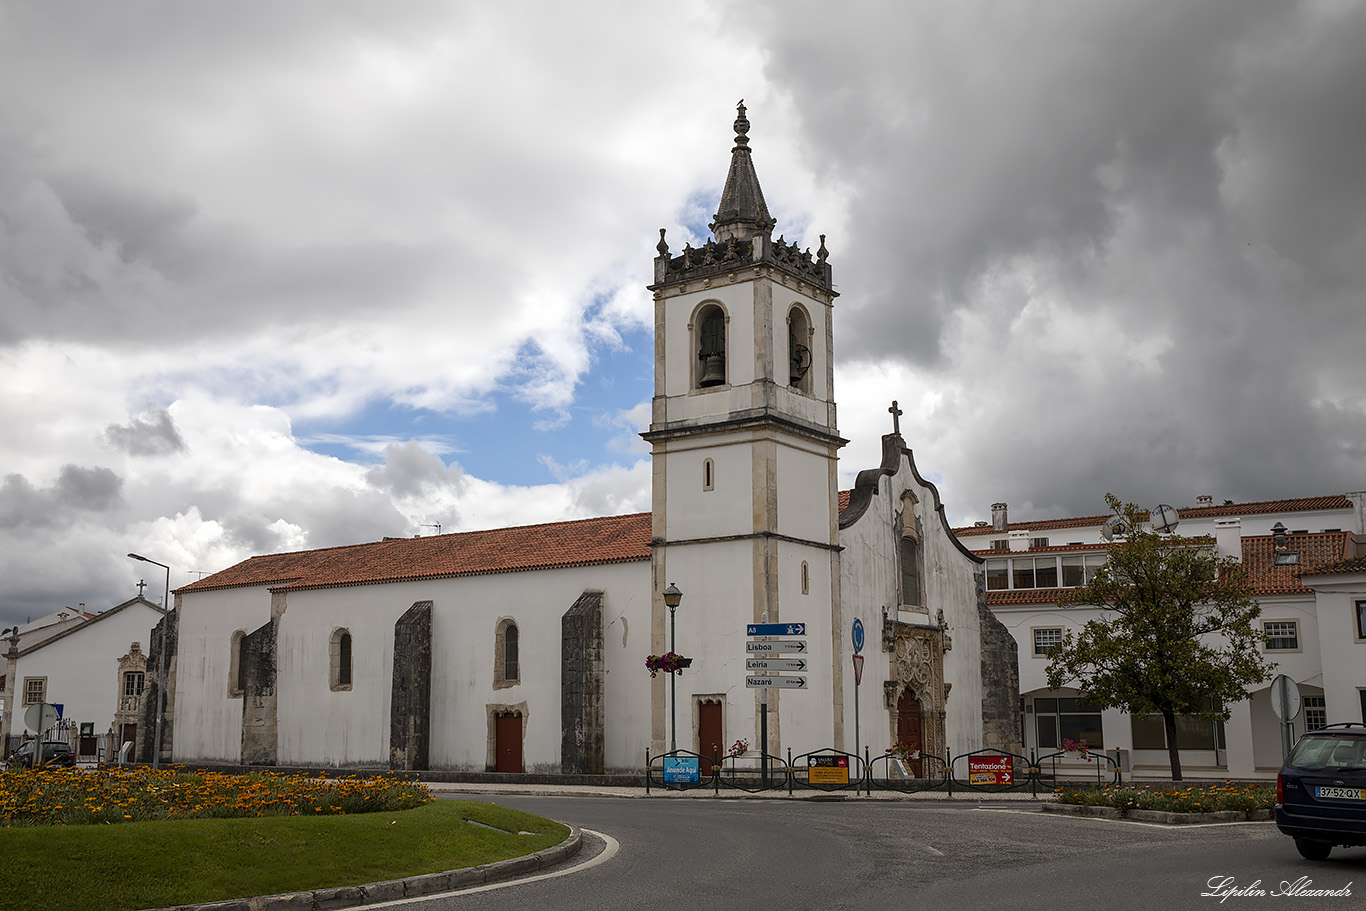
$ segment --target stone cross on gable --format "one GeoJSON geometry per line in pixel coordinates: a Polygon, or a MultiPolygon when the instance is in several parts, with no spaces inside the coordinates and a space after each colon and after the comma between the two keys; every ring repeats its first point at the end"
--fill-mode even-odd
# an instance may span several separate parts
{"type": "Polygon", "coordinates": [[[138,597],[141,598],[143,595],[143,591],[146,586],[145,581],[141,580],[136,584],[139,589],[139,593],[138,597]]]}
{"type": "Polygon", "coordinates": [[[900,436],[899,422],[899,418],[904,412],[898,408],[898,403],[895,399],[888,410],[893,415],[894,434],[900,436]]]}

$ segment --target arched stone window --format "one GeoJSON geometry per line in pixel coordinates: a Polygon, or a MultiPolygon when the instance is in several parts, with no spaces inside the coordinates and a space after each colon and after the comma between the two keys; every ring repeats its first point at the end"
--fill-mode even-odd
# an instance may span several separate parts
{"type": "Polygon", "coordinates": [[[514,686],[520,683],[519,629],[513,619],[505,618],[500,620],[496,628],[494,666],[494,688],[499,689],[514,686]]]}
{"type": "Polygon", "coordinates": [[[726,341],[726,317],[724,311],[716,304],[707,304],[700,310],[696,319],[698,352],[697,388],[707,388],[727,384],[726,341]]]}
{"type": "Polygon", "coordinates": [[[333,691],[348,691],[352,690],[353,674],[353,639],[348,629],[339,628],[333,631],[329,645],[330,686],[333,691]]]}
{"type": "Polygon", "coordinates": [[[808,393],[811,389],[810,369],[812,365],[812,357],[810,346],[812,331],[810,321],[802,309],[794,306],[788,313],[788,324],[789,386],[808,393]]]}
{"type": "Polygon", "coordinates": [[[703,481],[702,490],[709,491],[714,489],[715,475],[714,461],[710,458],[703,459],[703,481]]]}
{"type": "Polygon", "coordinates": [[[246,652],[246,633],[242,630],[236,630],[232,635],[230,643],[230,662],[228,686],[228,696],[242,696],[245,688],[246,652]]]}

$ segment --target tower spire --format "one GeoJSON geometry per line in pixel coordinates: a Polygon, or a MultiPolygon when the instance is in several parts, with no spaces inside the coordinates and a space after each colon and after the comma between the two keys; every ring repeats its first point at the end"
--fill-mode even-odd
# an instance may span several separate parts
{"type": "Polygon", "coordinates": [[[729,169],[718,210],[710,227],[717,241],[731,239],[748,240],[760,234],[768,236],[776,223],[766,205],[751,156],[747,134],[750,128],[745,106],[742,99],[737,106],[738,112],[734,125],[736,135],[729,169]]]}

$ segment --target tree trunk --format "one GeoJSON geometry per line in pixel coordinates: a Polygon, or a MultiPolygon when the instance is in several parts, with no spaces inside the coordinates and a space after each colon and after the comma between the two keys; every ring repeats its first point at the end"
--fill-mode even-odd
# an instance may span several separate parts
{"type": "Polygon", "coordinates": [[[1162,710],[1162,715],[1168,750],[1172,781],[1183,781],[1182,772],[1177,742],[1175,714],[1168,710],[1162,710]]]}

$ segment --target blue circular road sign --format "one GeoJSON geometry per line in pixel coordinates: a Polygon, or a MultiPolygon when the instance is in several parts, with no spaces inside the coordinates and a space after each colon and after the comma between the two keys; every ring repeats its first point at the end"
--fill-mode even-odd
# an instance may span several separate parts
{"type": "Polygon", "coordinates": [[[854,619],[852,629],[852,641],[854,650],[857,654],[862,650],[864,643],[865,636],[863,623],[859,617],[854,619]]]}

